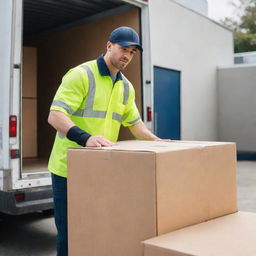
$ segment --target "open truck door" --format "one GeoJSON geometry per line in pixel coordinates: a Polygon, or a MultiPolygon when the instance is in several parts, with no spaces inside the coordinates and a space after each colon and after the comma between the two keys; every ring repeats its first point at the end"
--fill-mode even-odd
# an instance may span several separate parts
{"type": "Polygon", "coordinates": [[[0,58],[0,75],[1,79],[0,86],[0,100],[1,104],[0,113],[0,212],[12,214],[20,214],[42,210],[47,210],[52,208],[52,199],[50,174],[45,172],[43,175],[39,173],[35,174],[25,175],[22,172],[22,147],[21,143],[22,139],[22,133],[21,129],[22,125],[21,82],[22,72],[22,45],[23,1],[17,0],[4,0],[0,2],[1,15],[0,20],[0,35],[1,39],[0,58]]]}

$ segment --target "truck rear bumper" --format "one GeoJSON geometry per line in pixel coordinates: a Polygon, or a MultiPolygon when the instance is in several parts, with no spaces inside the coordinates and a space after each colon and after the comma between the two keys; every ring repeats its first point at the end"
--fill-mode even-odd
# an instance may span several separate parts
{"type": "Polygon", "coordinates": [[[52,188],[50,185],[45,187],[41,187],[32,189],[13,191],[6,192],[0,191],[0,212],[1,212],[13,215],[19,215],[29,213],[46,210],[53,209],[53,205],[52,188]]]}

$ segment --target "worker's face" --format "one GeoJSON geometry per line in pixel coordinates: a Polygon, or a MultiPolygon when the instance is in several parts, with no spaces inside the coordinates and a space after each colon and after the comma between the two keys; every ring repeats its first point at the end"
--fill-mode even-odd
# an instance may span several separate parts
{"type": "Polygon", "coordinates": [[[137,51],[137,47],[135,46],[129,46],[123,47],[116,43],[114,43],[108,42],[107,48],[109,55],[109,59],[111,63],[112,66],[118,70],[124,70],[128,64],[129,64],[132,59],[134,55],[137,51]]]}

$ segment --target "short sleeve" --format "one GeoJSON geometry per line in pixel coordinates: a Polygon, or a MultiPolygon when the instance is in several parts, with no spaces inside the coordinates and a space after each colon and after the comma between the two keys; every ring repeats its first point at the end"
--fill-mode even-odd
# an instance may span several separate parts
{"type": "Polygon", "coordinates": [[[82,68],[78,67],[72,69],[66,73],[62,80],[62,82],[57,91],[53,100],[50,110],[55,110],[60,111],[64,113],[68,116],[70,116],[76,112],[81,106],[88,92],[88,79],[86,73],[82,68]]]}
{"type": "Polygon", "coordinates": [[[135,94],[134,89],[131,85],[130,88],[130,93],[129,98],[126,105],[124,114],[122,120],[122,125],[126,127],[132,126],[140,122],[141,120],[140,114],[136,105],[135,100],[135,94]]]}

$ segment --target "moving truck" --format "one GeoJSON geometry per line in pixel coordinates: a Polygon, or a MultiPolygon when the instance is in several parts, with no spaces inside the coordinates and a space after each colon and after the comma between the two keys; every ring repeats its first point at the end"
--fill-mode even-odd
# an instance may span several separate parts
{"type": "MultiPolygon", "coordinates": [[[[123,25],[133,27],[141,36],[144,50],[142,54],[138,53],[131,64],[124,73],[135,86],[137,105],[146,124],[150,127],[151,123],[151,111],[150,107],[151,93],[148,88],[151,82],[150,70],[149,41],[148,1],[139,0],[38,0],[0,0],[0,36],[1,40],[0,55],[0,194],[0,212],[11,214],[20,214],[51,209],[53,205],[51,186],[51,176],[47,168],[47,164],[55,134],[54,129],[48,125],[47,119],[51,102],[65,72],[69,69],[84,62],[95,58],[104,53],[109,33],[117,27],[123,25]]],[[[126,130],[122,130],[119,140],[128,139],[132,137],[126,130]]]]}

